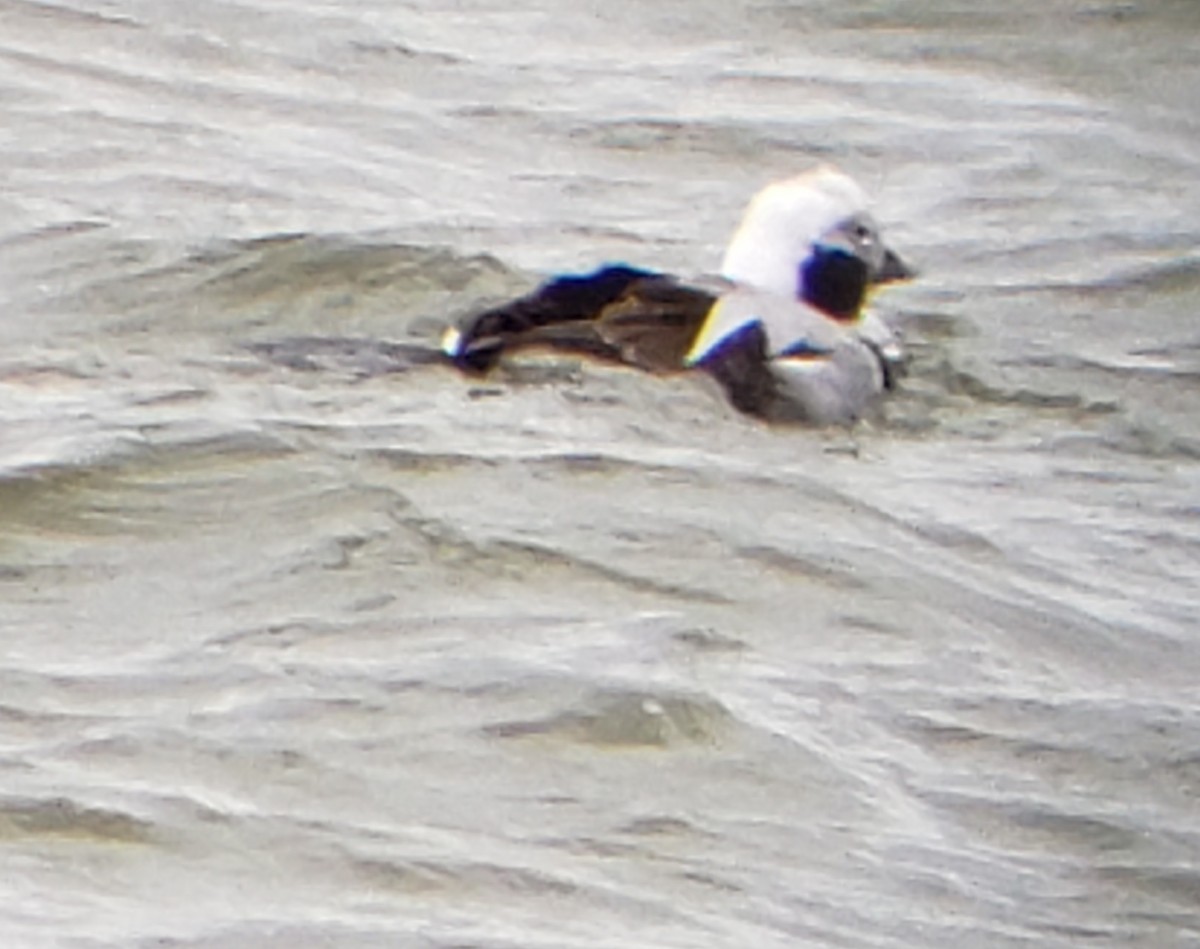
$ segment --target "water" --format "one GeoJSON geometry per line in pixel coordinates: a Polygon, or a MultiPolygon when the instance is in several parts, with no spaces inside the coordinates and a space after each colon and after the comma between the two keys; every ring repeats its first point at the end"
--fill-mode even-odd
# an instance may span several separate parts
{"type": "Polygon", "coordinates": [[[1194,2],[1020,2],[995,11],[944,2],[844,4],[414,4],[37,2],[10,2],[0,16],[0,625],[0,933],[10,946],[1188,946],[1200,943],[1200,648],[1197,644],[1200,305],[1200,60],[1194,2]],[[540,273],[618,259],[685,272],[712,268],[745,200],[760,183],[832,160],[868,186],[892,243],[924,272],[878,301],[907,330],[915,362],[881,420],[847,433],[767,428],[732,411],[707,381],[532,357],[487,380],[467,380],[418,356],[448,318],[530,286],[540,273]]]}

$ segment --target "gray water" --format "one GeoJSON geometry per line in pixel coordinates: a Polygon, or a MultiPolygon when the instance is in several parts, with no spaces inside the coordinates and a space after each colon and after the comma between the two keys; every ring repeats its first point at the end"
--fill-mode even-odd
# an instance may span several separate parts
{"type": "Polygon", "coordinates": [[[1200,5],[1192,0],[842,3],[420,2],[10,0],[0,4],[0,937],[5,947],[762,947],[1200,946],[1200,116],[1200,5]],[[880,311],[906,328],[914,363],[881,418],[847,433],[769,428],[737,414],[702,377],[659,379],[570,359],[527,358],[482,381],[410,357],[448,320],[560,269],[619,259],[685,273],[712,269],[747,197],[762,184],[820,161],[837,162],[870,190],[892,244],[922,268],[921,280],[879,296],[880,311]]]}

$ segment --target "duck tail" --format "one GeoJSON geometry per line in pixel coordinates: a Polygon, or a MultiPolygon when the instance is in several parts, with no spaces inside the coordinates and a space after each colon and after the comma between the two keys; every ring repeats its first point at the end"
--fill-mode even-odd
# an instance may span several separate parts
{"type": "Polygon", "coordinates": [[[552,338],[556,346],[599,355],[612,355],[606,351],[611,348],[594,329],[594,322],[604,310],[624,295],[633,283],[658,276],[654,272],[623,265],[608,265],[588,274],[563,276],[547,282],[523,297],[470,316],[444,332],[441,347],[443,352],[459,369],[481,373],[493,367],[504,351],[522,343],[552,338]]]}

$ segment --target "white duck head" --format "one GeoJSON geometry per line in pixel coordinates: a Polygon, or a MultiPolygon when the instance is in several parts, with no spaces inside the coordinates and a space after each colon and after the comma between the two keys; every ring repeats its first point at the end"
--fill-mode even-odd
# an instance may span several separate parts
{"type": "Polygon", "coordinates": [[[878,226],[867,209],[867,196],[851,178],[831,166],[822,166],[810,172],[768,185],[752,199],[727,249],[721,268],[722,276],[741,284],[784,297],[801,299],[833,317],[851,321],[858,316],[870,285],[911,277],[913,272],[882,241],[878,226]]]}

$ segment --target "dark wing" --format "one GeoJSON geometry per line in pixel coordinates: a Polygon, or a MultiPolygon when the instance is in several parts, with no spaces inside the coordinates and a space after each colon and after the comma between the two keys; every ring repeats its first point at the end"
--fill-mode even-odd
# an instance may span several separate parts
{"type": "Polygon", "coordinates": [[[620,361],[654,372],[672,372],[686,367],[684,360],[716,299],[713,293],[681,283],[671,277],[655,276],[637,282],[629,287],[625,294],[605,309],[596,320],[600,336],[618,351],[620,361]]]}
{"type": "Polygon", "coordinates": [[[740,411],[768,419],[778,396],[778,383],[771,369],[766,330],[760,322],[753,322],[746,325],[729,335],[704,360],[701,366],[723,386],[732,404],[740,411]]]}
{"type": "Polygon", "coordinates": [[[587,275],[558,277],[521,298],[472,316],[444,337],[444,350],[455,364],[465,370],[484,371],[492,367],[504,352],[532,346],[543,346],[590,355],[655,371],[668,371],[683,368],[683,358],[714,300],[713,294],[683,285],[671,277],[627,266],[608,266],[587,275]]]}

